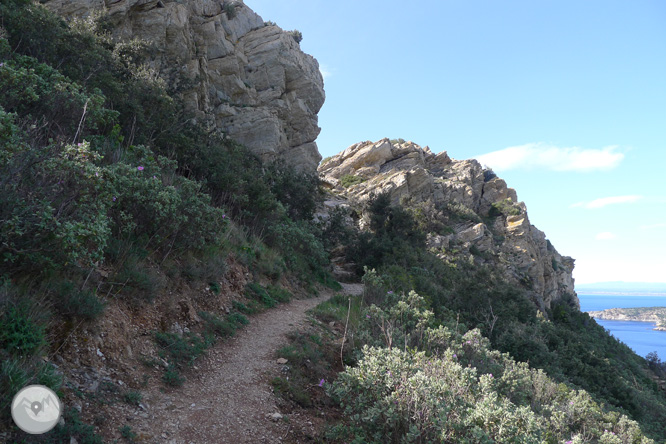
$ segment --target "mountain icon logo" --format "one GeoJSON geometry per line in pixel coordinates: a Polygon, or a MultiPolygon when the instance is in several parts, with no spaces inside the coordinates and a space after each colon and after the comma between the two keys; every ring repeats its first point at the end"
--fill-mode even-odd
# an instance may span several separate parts
{"type": "Polygon", "coordinates": [[[12,417],[16,425],[22,430],[30,434],[43,434],[55,427],[61,415],[61,404],[59,398],[52,390],[45,386],[39,385],[32,385],[24,387],[14,397],[11,408],[12,417]]]}

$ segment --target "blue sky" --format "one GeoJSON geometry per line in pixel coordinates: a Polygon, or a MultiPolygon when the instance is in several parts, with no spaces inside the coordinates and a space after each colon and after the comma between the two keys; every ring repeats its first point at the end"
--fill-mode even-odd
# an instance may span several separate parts
{"type": "Polygon", "coordinates": [[[576,258],[574,275],[578,283],[609,281],[666,282],[666,29],[666,1],[471,1],[283,0],[245,0],[247,4],[266,20],[272,20],[286,30],[297,29],[303,32],[302,49],[317,58],[325,77],[326,102],[318,116],[322,131],[317,141],[322,156],[332,156],[355,142],[386,137],[411,140],[436,152],[447,151],[454,159],[479,158],[517,190],[519,199],[526,202],[531,222],[544,231],[560,253],[576,258]]]}

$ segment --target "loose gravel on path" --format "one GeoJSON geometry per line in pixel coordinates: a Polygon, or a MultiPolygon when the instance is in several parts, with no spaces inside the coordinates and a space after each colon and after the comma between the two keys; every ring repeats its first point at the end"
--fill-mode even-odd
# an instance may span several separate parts
{"type": "MultiPolygon", "coordinates": [[[[280,366],[275,361],[275,352],[286,340],[287,333],[307,323],[306,312],[332,296],[336,292],[326,291],[316,298],[293,301],[252,317],[250,324],[231,339],[212,348],[205,359],[201,361],[184,386],[167,394],[152,390],[144,394],[144,401],[149,405],[147,418],[135,422],[134,426],[144,430],[149,429],[153,438],[152,442],[180,444],[185,443],[227,443],[231,444],[252,443],[282,443],[290,424],[270,417],[279,411],[267,375],[279,373],[280,366]]],[[[358,294],[363,290],[361,284],[344,284],[343,293],[358,294]]]]}

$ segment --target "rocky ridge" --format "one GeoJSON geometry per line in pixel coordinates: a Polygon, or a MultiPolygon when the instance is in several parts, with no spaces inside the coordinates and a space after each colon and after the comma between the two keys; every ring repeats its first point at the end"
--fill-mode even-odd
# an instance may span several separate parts
{"type": "Polygon", "coordinates": [[[322,76],[316,59],[302,52],[296,38],[276,25],[265,21],[241,1],[190,0],[186,2],[163,0],[44,0],[46,6],[65,18],[85,17],[98,10],[108,14],[114,38],[122,40],[140,39],[151,43],[158,50],[150,65],[173,87],[181,87],[185,106],[200,122],[247,146],[264,161],[280,159],[298,169],[314,172],[321,158],[315,140],[320,131],[317,115],[325,99],[322,76]]]}
{"type": "MultiPolygon", "coordinates": [[[[388,193],[393,202],[412,207],[418,206],[442,228],[429,233],[427,243],[429,249],[445,261],[468,260],[489,265],[503,274],[507,280],[528,289],[540,310],[550,308],[553,302],[566,298],[580,307],[574,288],[572,273],[574,262],[572,258],[560,255],[546,238],[545,234],[530,223],[525,204],[517,201],[517,192],[475,160],[453,160],[444,152],[435,154],[427,147],[423,148],[411,142],[384,139],[377,142],[361,142],[326,160],[319,167],[320,176],[337,197],[328,206],[340,205],[339,198],[344,196],[352,208],[360,208],[373,194],[388,193]]],[[[364,225],[364,214],[359,222],[364,225]]]]}

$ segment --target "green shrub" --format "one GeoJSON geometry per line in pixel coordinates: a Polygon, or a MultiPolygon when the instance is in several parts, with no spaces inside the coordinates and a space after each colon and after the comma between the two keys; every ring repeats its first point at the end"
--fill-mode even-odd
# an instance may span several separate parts
{"type": "MultiPolygon", "coordinates": [[[[348,296],[342,294],[338,294],[315,307],[314,312],[315,316],[325,322],[334,322],[345,323],[347,316],[349,300],[348,296]]],[[[360,318],[361,312],[361,298],[352,298],[352,310],[350,316],[350,324],[355,329],[360,318]]]]}
{"type": "Polygon", "coordinates": [[[44,326],[34,320],[31,315],[29,305],[24,303],[17,305],[5,305],[3,308],[4,313],[0,316],[0,347],[12,355],[18,357],[27,357],[37,354],[42,347],[46,345],[46,331],[44,326]]]}
{"type": "MultiPolygon", "coordinates": [[[[1,143],[18,154],[0,160],[0,174],[19,171],[17,179],[8,183],[15,188],[0,190],[0,220],[9,221],[0,228],[0,251],[6,268],[40,270],[70,266],[85,268],[101,262],[106,251],[121,267],[132,249],[141,249],[152,255],[174,258],[185,252],[220,243],[229,219],[247,225],[254,234],[267,233],[272,248],[263,257],[247,257],[246,261],[276,280],[289,268],[307,280],[327,262],[312,221],[319,181],[316,176],[297,173],[283,165],[263,166],[258,158],[237,143],[210,134],[184,114],[181,102],[169,96],[166,82],[145,67],[152,48],[143,41],[115,42],[110,38],[111,20],[101,15],[67,23],[42,7],[17,0],[11,0],[0,5],[7,40],[2,40],[0,51],[7,60],[0,71],[4,88],[0,101],[5,110],[16,112],[21,125],[10,125],[0,136],[1,143]],[[83,167],[88,168],[82,178],[74,174],[83,167]],[[39,123],[53,120],[59,124],[46,126],[39,123]],[[22,132],[33,123],[38,130],[22,132]],[[59,141],[76,141],[71,147],[59,141]]],[[[182,88],[189,83],[174,71],[166,75],[182,88]]],[[[210,274],[194,266],[185,274],[210,274]]],[[[230,19],[233,14],[233,3],[223,5],[230,19]]],[[[3,111],[0,120],[10,122],[15,118],[3,111]]],[[[260,256],[254,247],[251,255],[260,256]]]]}
{"type": "Polygon", "coordinates": [[[289,343],[278,350],[276,356],[287,359],[289,368],[289,377],[275,377],[271,382],[275,392],[285,400],[306,408],[311,407],[317,403],[317,407],[330,403],[327,399],[321,397],[323,383],[322,379],[328,378],[334,372],[331,367],[333,362],[339,358],[339,350],[337,346],[332,348],[324,345],[320,335],[312,333],[298,332],[293,332],[288,335],[289,343]]]}
{"type": "Polygon", "coordinates": [[[232,306],[236,311],[237,309],[240,313],[251,314],[249,315],[254,314],[258,311],[255,308],[246,306],[246,305],[238,301],[232,301],[232,306]]]}
{"type": "Polygon", "coordinates": [[[64,421],[64,425],[58,425],[48,434],[49,442],[53,443],[62,444],[70,443],[73,437],[76,441],[82,444],[103,444],[102,436],[96,435],[93,426],[83,423],[76,408],[70,408],[65,411],[63,415],[64,421]]]}
{"type": "Polygon", "coordinates": [[[110,36],[110,20],[103,16],[93,14],[86,19],[73,21],[67,24],[59,17],[41,6],[18,0],[10,0],[2,3],[0,13],[10,46],[42,63],[58,68],[62,74],[92,91],[100,91],[113,106],[107,107],[118,113],[118,119],[124,134],[129,135],[130,144],[145,143],[164,130],[170,119],[177,111],[172,99],[168,97],[163,82],[147,71],[144,63],[149,52],[149,45],[136,41],[114,43],[110,36]]]}
{"type": "MultiPolygon", "coordinates": [[[[268,308],[274,307],[279,303],[289,302],[293,295],[287,290],[277,286],[271,285],[264,287],[257,283],[249,283],[246,287],[245,293],[247,297],[256,301],[268,308]]],[[[242,308],[239,303],[239,311],[246,313],[249,313],[246,308],[242,308]]],[[[237,308],[235,304],[233,308],[237,308]]]]}
{"type": "Polygon", "coordinates": [[[223,320],[211,313],[202,311],[197,314],[204,320],[207,330],[211,333],[223,338],[229,337],[234,335],[237,327],[236,321],[228,318],[223,320]]]}
{"type": "Polygon", "coordinates": [[[250,323],[249,319],[242,314],[240,313],[232,313],[227,316],[227,317],[230,322],[232,322],[238,326],[242,326],[247,325],[250,323]]]}
{"type": "Polygon", "coordinates": [[[223,278],[228,269],[226,253],[218,252],[210,252],[212,253],[202,255],[201,259],[191,254],[186,255],[181,266],[181,274],[189,280],[195,282],[199,281],[211,283],[215,283],[223,278]]]}
{"type": "MultiPolygon", "coordinates": [[[[162,178],[173,176],[175,164],[159,156],[156,162],[148,159],[153,155],[144,147],[134,147],[124,162],[102,167],[100,154],[92,152],[88,142],[61,146],[33,147],[21,142],[21,134],[17,129],[6,136],[6,146],[12,146],[0,160],[0,172],[6,173],[10,180],[3,182],[0,216],[6,221],[0,230],[1,250],[5,262],[18,267],[47,267],[57,268],[70,264],[86,267],[101,260],[110,237],[141,241],[142,248],[169,252],[173,249],[192,249],[218,242],[226,224],[224,210],[211,206],[210,197],[202,193],[200,184],[177,176],[164,183],[162,178]]],[[[0,111],[0,119],[6,120],[12,127],[12,117],[0,111]]]]}
{"type": "Polygon", "coordinates": [[[427,303],[424,298],[412,290],[408,295],[402,294],[398,295],[392,292],[388,293],[385,297],[384,304],[385,308],[373,304],[366,310],[365,315],[366,321],[359,336],[365,338],[365,343],[383,345],[389,348],[395,347],[408,348],[419,348],[423,346],[424,333],[427,327],[433,323],[434,313],[427,309],[427,303]]]}
{"type": "Polygon", "coordinates": [[[345,175],[340,178],[340,183],[344,188],[348,188],[355,185],[365,182],[368,179],[366,179],[362,177],[348,174],[349,175],[345,175]]]}
{"type": "Polygon", "coordinates": [[[303,37],[302,33],[300,31],[296,30],[286,32],[298,43],[299,43],[302,41],[303,37]]]}
{"type": "Polygon", "coordinates": [[[3,148],[3,155],[0,159],[0,175],[7,178],[2,184],[0,190],[0,219],[6,221],[0,227],[0,251],[4,260],[4,266],[10,269],[37,270],[41,271],[45,268],[60,268],[72,264],[87,267],[103,258],[103,253],[110,231],[109,222],[106,214],[111,202],[108,184],[104,182],[101,169],[94,164],[95,154],[90,152],[88,143],[73,145],[53,145],[42,148],[36,148],[23,143],[8,149],[6,144],[3,148]]]}
{"type": "Polygon", "coordinates": [[[123,396],[123,400],[128,404],[136,406],[139,405],[142,399],[142,395],[140,392],[136,391],[127,391],[123,396]]]}
{"type": "Polygon", "coordinates": [[[551,382],[543,373],[514,363],[505,356],[489,351],[478,334],[457,339],[452,332],[440,332],[446,343],[444,353],[430,356],[422,352],[369,348],[363,349],[363,357],[356,367],[347,369],[328,389],[329,393],[341,402],[344,408],[346,421],[331,432],[333,438],[370,442],[411,442],[418,438],[426,442],[438,442],[444,435],[450,442],[461,442],[474,436],[474,442],[563,442],[579,435],[603,442],[603,436],[612,432],[623,442],[652,442],[640,437],[640,430],[635,422],[614,413],[605,413],[584,391],[574,391],[551,382]],[[512,399],[506,394],[523,395],[512,399]],[[481,368],[475,368],[474,362],[481,364],[481,368]],[[491,367],[486,362],[490,357],[491,367]]]}
{"type": "Polygon", "coordinates": [[[72,22],[72,28],[41,7],[18,1],[4,2],[0,11],[9,41],[1,40],[3,56],[8,57],[1,68],[0,119],[7,130],[0,139],[4,155],[0,160],[0,174],[7,177],[0,194],[0,219],[7,221],[0,230],[0,254],[13,269],[29,267],[34,270],[72,265],[85,267],[100,262],[110,237],[148,240],[143,248],[165,250],[198,248],[217,239],[224,225],[222,209],[213,207],[199,184],[174,174],[177,164],[138,144],[155,141],[154,134],[164,134],[163,128],[179,128],[175,121],[181,118],[164,88],[138,66],[147,47],[138,42],[111,43],[99,22],[94,19],[72,22]],[[7,111],[15,112],[27,131],[21,131],[7,111]],[[25,54],[13,53],[9,48],[18,48],[25,54]],[[65,144],[61,140],[73,140],[78,143],[65,144]]]}
{"type": "Polygon", "coordinates": [[[227,16],[227,18],[231,20],[235,18],[237,13],[236,10],[235,5],[231,3],[224,3],[223,8],[224,11],[227,16]]]}
{"type": "Polygon", "coordinates": [[[127,425],[125,425],[121,427],[120,426],[119,431],[122,437],[126,440],[131,443],[135,442],[137,435],[134,431],[132,431],[131,427],[127,425]]]}
{"type": "Polygon", "coordinates": [[[0,365],[0,413],[0,417],[4,417],[8,415],[13,397],[17,392],[28,384],[31,378],[26,369],[25,362],[15,358],[10,358],[3,359],[0,365]]]}
{"type": "Polygon", "coordinates": [[[287,378],[279,377],[275,377],[271,380],[271,384],[275,393],[282,397],[293,401],[302,407],[307,408],[312,406],[312,401],[310,396],[306,390],[302,386],[291,381],[287,378]]]}
{"type": "Polygon", "coordinates": [[[179,366],[188,365],[192,365],[195,360],[204,353],[208,344],[203,338],[193,333],[187,333],[182,336],[172,333],[162,333],[158,332],[154,335],[156,344],[160,347],[162,353],[170,359],[174,364],[179,366]]]}
{"type": "MultiPolygon", "coordinates": [[[[79,84],[73,82],[55,69],[31,57],[14,54],[10,59],[6,60],[0,70],[0,103],[6,111],[16,113],[23,116],[30,116],[62,133],[79,134],[84,115],[87,129],[93,130],[113,122],[119,113],[104,108],[104,96],[99,93],[89,93],[79,84]]],[[[52,131],[51,136],[58,135],[52,131]]]]}
{"type": "Polygon", "coordinates": [[[478,223],[482,222],[481,218],[472,210],[466,206],[460,203],[455,203],[453,204],[449,203],[446,207],[446,211],[449,216],[455,220],[468,221],[472,221],[478,223]]]}
{"type": "MultiPolygon", "coordinates": [[[[410,316],[396,316],[391,314],[400,308],[397,298],[387,296],[390,290],[395,295],[415,291],[424,298],[424,308],[434,313],[433,319],[455,332],[465,332],[469,326],[477,326],[492,341],[492,345],[535,368],[541,368],[558,381],[584,388],[596,399],[605,404],[603,408],[583,400],[577,410],[585,425],[560,424],[553,420],[545,429],[546,442],[559,442],[552,436],[560,436],[564,442],[581,433],[583,428],[601,430],[596,439],[602,439],[603,428],[599,429],[599,424],[610,423],[615,412],[605,413],[605,409],[621,409],[644,426],[643,431],[653,437],[663,436],[666,411],[663,406],[663,397],[645,377],[648,371],[644,362],[638,362],[631,351],[609,336],[586,315],[579,312],[572,298],[556,302],[545,316],[537,316],[534,303],[522,289],[507,284],[501,276],[485,266],[462,263],[446,264],[425,251],[414,235],[410,243],[409,223],[403,223],[398,209],[397,216],[391,220],[394,209],[387,198],[370,203],[368,210],[372,232],[359,234],[354,261],[363,265],[373,264],[378,268],[372,279],[366,273],[364,297],[365,304],[375,304],[376,308],[364,312],[350,333],[356,339],[350,349],[364,344],[412,350],[421,350],[433,353],[432,344],[424,344],[420,329],[409,325],[410,316]]],[[[490,348],[490,341],[476,336],[469,336],[470,344],[457,348],[456,341],[450,341],[439,351],[457,353],[460,363],[494,375],[514,374],[510,379],[495,379],[502,383],[497,386],[498,400],[523,407],[529,404],[538,421],[549,415],[548,410],[567,411],[566,403],[562,402],[555,407],[549,393],[568,393],[568,388],[531,372],[525,373],[525,364],[499,358],[499,352],[481,352],[476,344],[484,343],[484,350],[490,348]],[[540,387],[542,395],[529,394],[532,386],[540,387]]],[[[336,439],[376,442],[392,441],[388,437],[368,438],[364,431],[370,426],[353,420],[340,427],[346,431],[336,439]]],[[[632,432],[624,436],[636,436],[639,443],[642,438],[636,424],[632,423],[632,432]]],[[[631,421],[625,418],[613,426],[613,433],[620,434],[622,421],[631,421]]],[[[358,413],[380,408],[366,405],[359,407],[358,413]]],[[[336,317],[344,316],[347,308],[342,304],[336,317]]],[[[344,406],[356,404],[348,396],[344,406]]],[[[567,419],[571,413],[561,413],[567,419]]]]}
{"type": "Polygon", "coordinates": [[[342,206],[336,206],[329,214],[329,218],[323,223],[322,234],[322,238],[325,246],[329,251],[340,245],[344,247],[353,244],[358,235],[358,230],[351,221],[351,213],[349,209],[342,206]]]}
{"type": "Polygon", "coordinates": [[[306,278],[314,273],[321,271],[328,262],[328,257],[326,252],[320,239],[320,234],[316,227],[312,225],[309,221],[293,221],[289,219],[283,219],[283,220],[268,227],[266,240],[267,244],[281,251],[289,267],[293,272],[300,273],[302,278],[306,278]]]}
{"type": "Polygon", "coordinates": [[[277,286],[269,285],[266,289],[270,297],[275,300],[279,303],[289,302],[293,296],[289,291],[283,288],[277,286]]]}
{"type": "Polygon", "coordinates": [[[449,234],[452,229],[444,224],[445,216],[444,211],[434,204],[431,200],[418,202],[406,201],[405,202],[401,201],[401,205],[410,213],[417,225],[418,230],[426,233],[449,234]]]}
{"type": "Polygon", "coordinates": [[[114,223],[114,235],[119,238],[128,237],[149,239],[142,248],[165,249],[191,249],[201,248],[208,244],[217,242],[227,222],[223,209],[212,207],[210,197],[202,192],[200,184],[174,174],[176,163],[158,155],[157,161],[152,160],[152,154],[146,147],[133,147],[125,162],[112,165],[110,170],[114,196],[114,203],[110,213],[114,223]]]}
{"type": "Polygon", "coordinates": [[[269,166],[267,178],[271,184],[271,191],[279,202],[283,204],[289,217],[294,221],[305,220],[312,220],[319,195],[319,178],[316,174],[293,170],[294,168],[283,163],[274,163],[269,166]]]}
{"type": "Polygon", "coordinates": [[[93,290],[80,290],[75,287],[73,282],[69,281],[64,281],[59,286],[56,292],[54,305],[59,312],[64,315],[90,321],[97,319],[103,314],[105,307],[105,303],[98,298],[93,290]]]}
{"type": "MultiPolygon", "coordinates": [[[[419,355],[411,356],[399,350],[377,349],[364,349],[364,357],[355,368],[350,368],[339,376],[328,392],[345,407],[345,416],[349,418],[348,424],[333,431],[335,438],[368,442],[409,442],[418,436],[426,442],[436,442],[441,435],[454,439],[458,436],[472,436],[470,426],[466,427],[459,415],[463,412],[471,413],[472,401],[468,393],[472,382],[477,383],[476,372],[472,369],[465,369],[452,363],[437,362],[439,374],[430,376],[435,369],[419,355]],[[417,374],[416,365],[422,367],[422,374],[417,374]]],[[[476,432],[477,437],[489,440],[490,436],[476,432]]]]}
{"type": "MultiPolygon", "coordinates": [[[[316,281],[335,291],[342,290],[342,286],[332,275],[328,270],[322,269],[316,273],[316,281]]],[[[310,294],[316,295],[317,293],[315,292],[310,294]]]]}
{"type": "Polygon", "coordinates": [[[163,382],[168,385],[174,387],[180,387],[185,383],[185,379],[180,373],[178,369],[175,365],[169,365],[162,376],[163,382]]]}
{"type": "Polygon", "coordinates": [[[34,365],[36,365],[36,369],[34,373],[34,380],[36,380],[38,384],[46,386],[59,393],[63,382],[63,377],[53,364],[46,362],[39,362],[34,365]]]}
{"type": "Polygon", "coordinates": [[[137,258],[129,258],[118,272],[114,275],[113,280],[122,284],[121,290],[123,296],[134,302],[151,302],[154,298],[164,286],[166,282],[164,276],[159,273],[157,269],[139,262],[137,258]]]}
{"type": "Polygon", "coordinates": [[[391,199],[387,192],[376,196],[367,203],[367,210],[370,220],[369,227],[371,231],[360,233],[354,241],[354,244],[348,246],[347,260],[356,264],[359,275],[365,267],[376,268],[381,264],[398,263],[405,267],[409,262],[418,261],[417,257],[425,250],[425,234],[418,229],[411,215],[400,206],[391,204],[391,199]]]}
{"type": "Polygon", "coordinates": [[[277,301],[271,297],[264,287],[259,284],[255,283],[250,283],[246,285],[245,293],[248,298],[253,299],[260,303],[264,306],[268,308],[273,307],[277,305],[277,301]]]}
{"type": "Polygon", "coordinates": [[[278,280],[287,269],[285,261],[281,254],[275,248],[261,248],[257,250],[259,253],[255,263],[257,270],[262,274],[274,280],[278,280]]]}
{"type": "Polygon", "coordinates": [[[488,215],[491,217],[496,217],[501,215],[508,216],[515,216],[521,214],[521,209],[517,206],[510,199],[506,199],[501,201],[492,203],[488,215]]]}

